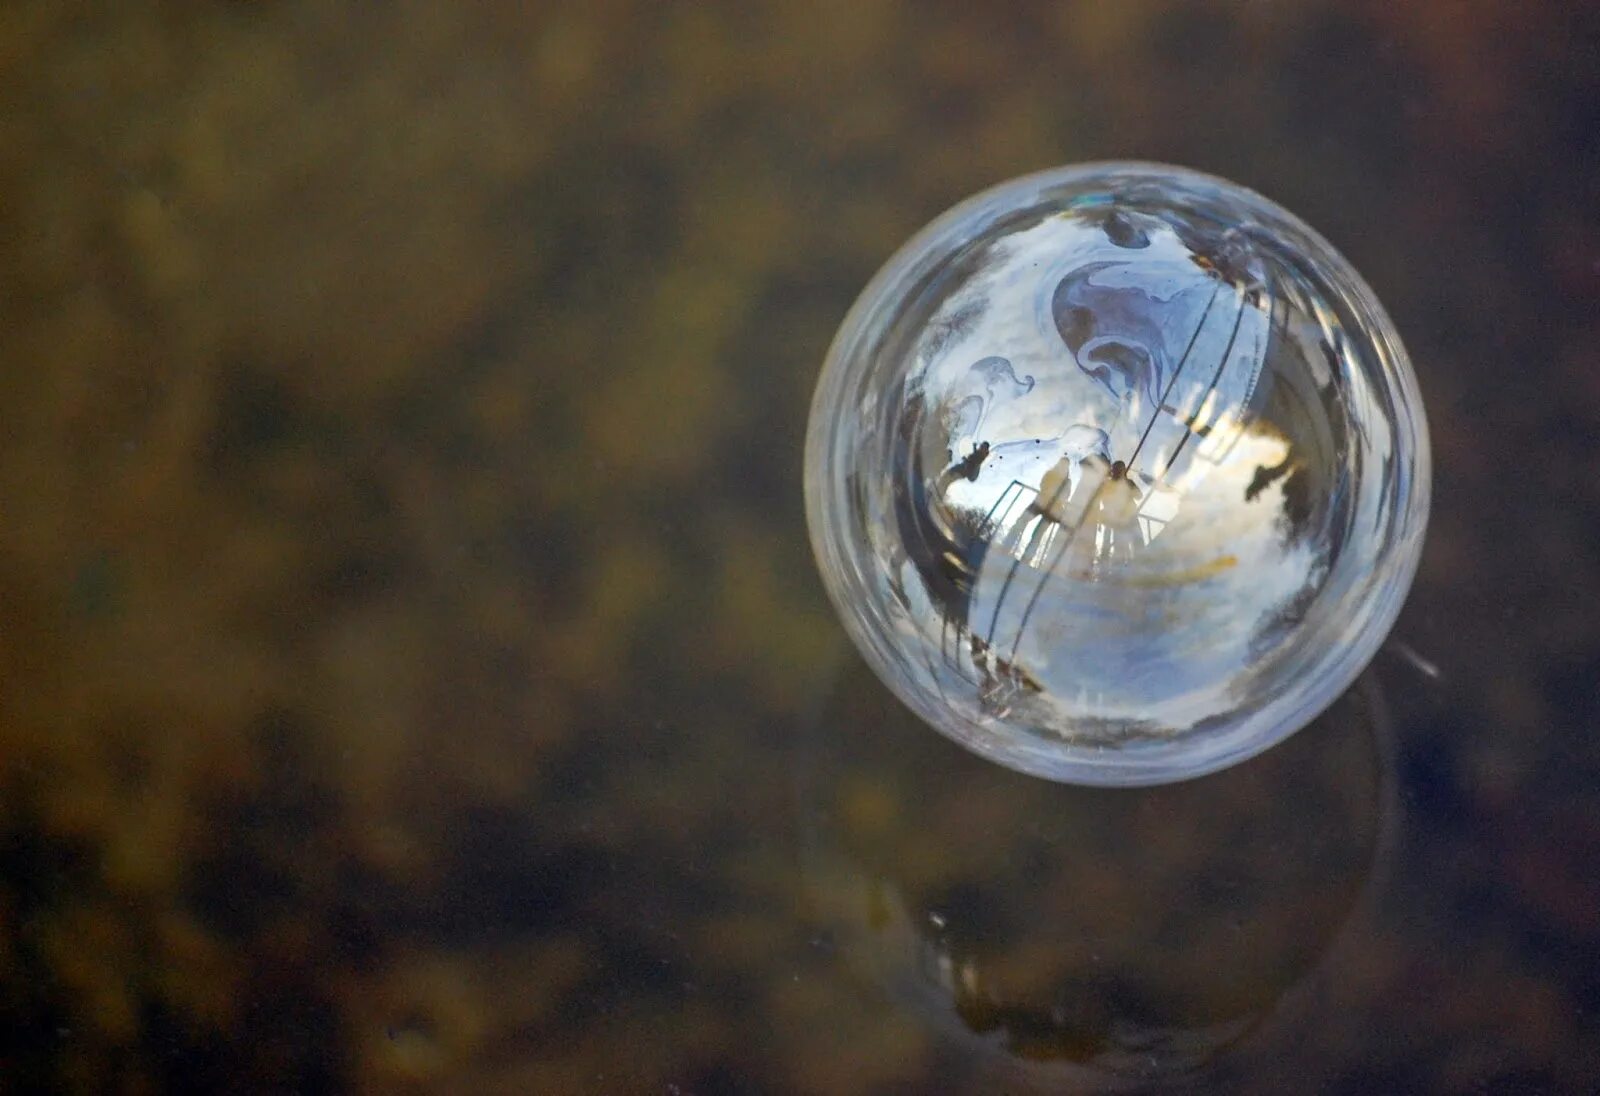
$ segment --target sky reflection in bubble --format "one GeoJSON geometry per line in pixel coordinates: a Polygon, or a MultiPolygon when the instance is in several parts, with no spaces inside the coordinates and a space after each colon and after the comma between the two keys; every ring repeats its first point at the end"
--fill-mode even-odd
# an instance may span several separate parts
{"type": "Polygon", "coordinates": [[[1074,782],[1139,785],[1193,777],[1255,754],[1310,721],[1347,687],[1383,641],[1411,583],[1427,519],[1429,462],[1425,419],[1404,348],[1371,291],[1333,248],[1286,211],[1238,186],[1177,168],[1115,164],[1060,169],[1007,183],[955,208],[904,247],[865,291],[838,335],[816,392],[806,458],[808,514],[822,575],[852,637],[884,681],[934,728],[1016,770],[1074,782]]]}

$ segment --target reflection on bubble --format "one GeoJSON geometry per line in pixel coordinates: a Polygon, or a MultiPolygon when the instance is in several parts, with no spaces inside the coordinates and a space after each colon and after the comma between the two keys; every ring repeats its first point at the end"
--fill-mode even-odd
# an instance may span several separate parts
{"type": "Polygon", "coordinates": [[[1410,584],[1426,520],[1428,460],[1425,420],[1403,348],[1368,287],[1328,245],[1285,211],[1235,185],[1176,169],[1115,165],[1057,171],[1013,182],[957,208],[906,247],[863,294],[832,349],[814,401],[807,457],[807,509],[824,580],[857,646],[893,690],[936,728],[988,757],[1027,772],[1084,783],[1150,784],[1198,775],[1250,756],[1302,726],[1352,682],[1387,632],[1410,584]]]}
{"type": "Polygon", "coordinates": [[[953,748],[929,747],[920,725],[854,659],[805,738],[800,795],[806,883],[819,915],[849,964],[942,1034],[946,1053],[986,1084],[1104,1086],[1192,1075],[1275,1041],[1301,1039],[1311,1018],[1294,1007],[1368,902],[1389,858],[1395,814],[1392,746],[1375,677],[1371,673],[1286,746],[1206,779],[1134,791],[1111,791],[1046,782],[996,768],[953,748]]]}

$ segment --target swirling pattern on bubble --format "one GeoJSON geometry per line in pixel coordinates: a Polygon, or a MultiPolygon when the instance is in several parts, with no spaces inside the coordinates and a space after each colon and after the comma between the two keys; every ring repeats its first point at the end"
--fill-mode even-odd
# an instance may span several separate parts
{"type": "Polygon", "coordinates": [[[1113,165],[1052,172],[1007,184],[953,211],[906,248],[867,290],[836,341],[815,401],[807,453],[808,509],[822,573],[854,639],[901,698],[946,734],[1010,766],[1063,779],[1135,784],[1192,776],[1257,752],[1310,720],[1354,678],[1393,622],[1415,567],[1427,514],[1427,429],[1403,347],[1369,289],[1327,243],[1286,212],[1245,189],[1179,169],[1113,165]]]}

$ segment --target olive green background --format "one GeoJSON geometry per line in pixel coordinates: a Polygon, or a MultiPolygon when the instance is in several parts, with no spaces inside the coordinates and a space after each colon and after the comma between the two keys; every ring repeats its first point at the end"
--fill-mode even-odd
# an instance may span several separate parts
{"type": "Polygon", "coordinates": [[[1506,0],[979,3],[86,3],[15,0],[0,7],[0,1092],[908,1092],[1091,1088],[1104,1076],[1186,1091],[1593,1091],[1600,1083],[1600,613],[1600,21],[1593,6],[1506,0]],[[1324,232],[1371,281],[1411,348],[1434,430],[1435,515],[1412,601],[1364,684],[1317,726],[1236,772],[1151,793],[1084,792],[1001,773],[912,724],[854,662],[815,576],[802,520],[799,462],[810,391],[833,330],[872,271],[916,228],[964,195],[1025,170],[1106,157],[1181,162],[1258,188],[1324,232]]]}

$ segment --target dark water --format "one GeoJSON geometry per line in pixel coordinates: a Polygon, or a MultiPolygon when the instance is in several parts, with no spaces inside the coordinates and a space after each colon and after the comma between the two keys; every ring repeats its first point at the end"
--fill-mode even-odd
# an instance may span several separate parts
{"type": "Polygon", "coordinates": [[[1591,6],[1517,3],[893,4],[68,5],[15,0],[0,11],[0,1091],[605,1092],[1065,1091],[1592,1092],[1600,1085],[1600,331],[1600,22],[1591,6]],[[1372,281],[1410,347],[1431,417],[1437,474],[1431,535],[1411,603],[1367,676],[1316,725],[1252,762],[1202,781],[1134,793],[1048,785],[993,768],[910,721],[849,653],[815,578],[800,514],[800,447],[809,392],[831,333],[872,270],[919,225],[962,195],[1054,162],[1126,157],[1185,163],[1256,187],[1321,229],[1372,281]]]}

